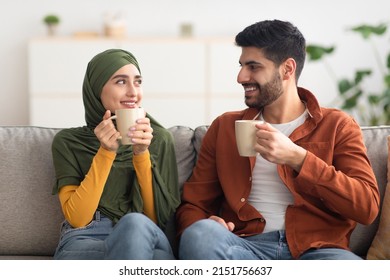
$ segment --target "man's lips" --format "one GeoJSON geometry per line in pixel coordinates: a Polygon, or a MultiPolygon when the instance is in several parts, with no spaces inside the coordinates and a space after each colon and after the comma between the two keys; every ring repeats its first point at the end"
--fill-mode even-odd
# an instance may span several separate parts
{"type": "Polygon", "coordinates": [[[243,85],[245,93],[249,93],[257,90],[259,88],[255,85],[243,85]]]}

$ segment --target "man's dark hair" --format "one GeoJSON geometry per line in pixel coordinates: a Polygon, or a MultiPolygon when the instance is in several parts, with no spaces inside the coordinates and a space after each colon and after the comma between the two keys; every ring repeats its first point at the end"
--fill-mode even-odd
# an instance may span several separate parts
{"type": "Polygon", "coordinates": [[[288,58],[293,58],[296,62],[296,72],[295,76],[297,82],[302,70],[305,62],[306,50],[306,45],[304,37],[297,27],[288,22],[277,20],[266,20],[258,22],[247,27],[242,31],[236,35],[235,40],[237,46],[244,47],[256,47],[262,50],[266,58],[274,62],[277,67],[288,58]]]}

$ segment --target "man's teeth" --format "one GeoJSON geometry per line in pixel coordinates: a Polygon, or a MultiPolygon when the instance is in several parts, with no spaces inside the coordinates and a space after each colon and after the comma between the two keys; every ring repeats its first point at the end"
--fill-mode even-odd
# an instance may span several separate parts
{"type": "Polygon", "coordinates": [[[256,90],[256,87],[247,87],[246,86],[245,91],[251,91],[256,90]]]}

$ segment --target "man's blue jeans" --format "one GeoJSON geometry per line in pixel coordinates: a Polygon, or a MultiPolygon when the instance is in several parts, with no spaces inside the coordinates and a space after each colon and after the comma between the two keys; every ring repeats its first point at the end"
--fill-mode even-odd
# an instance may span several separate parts
{"type": "Polygon", "coordinates": [[[66,220],[62,226],[60,242],[54,256],[55,259],[69,259],[73,260],[80,259],[88,259],[92,260],[105,259],[119,259],[123,260],[132,259],[138,260],[163,259],[175,259],[168,239],[159,227],[143,214],[137,213],[129,213],[122,217],[114,227],[111,220],[106,217],[102,216],[95,219],[85,227],[79,228],[72,228],[66,220]]]}
{"type": "MultiPolygon", "coordinates": [[[[260,234],[248,237],[241,237],[237,236],[218,223],[213,220],[205,219],[196,222],[187,228],[183,233],[180,241],[179,252],[179,258],[185,260],[195,259],[202,260],[218,259],[233,260],[288,260],[292,258],[286,239],[284,231],[277,231],[260,234]]],[[[361,258],[349,251],[336,248],[323,248],[310,250],[301,255],[300,259],[305,260],[333,259],[348,260],[359,260],[361,258]]]]}

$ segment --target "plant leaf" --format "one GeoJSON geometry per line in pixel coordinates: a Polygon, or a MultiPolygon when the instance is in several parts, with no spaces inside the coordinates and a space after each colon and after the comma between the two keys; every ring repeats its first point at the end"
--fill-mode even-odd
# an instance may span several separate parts
{"type": "Polygon", "coordinates": [[[355,72],[355,84],[357,84],[361,82],[365,76],[368,76],[372,74],[372,71],[370,70],[359,70],[355,72]]]}
{"type": "Polygon", "coordinates": [[[352,88],[354,87],[354,83],[353,85],[349,80],[345,79],[343,79],[338,82],[338,89],[340,94],[342,95],[344,94],[352,88]]]}
{"type": "Polygon", "coordinates": [[[333,53],[335,47],[325,47],[317,45],[307,45],[306,50],[306,52],[308,55],[309,60],[313,60],[312,61],[316,60],[320,60],[324,55],[333,53]]]}
{"type": "Polygon", "coordinates": [[[384,81],[387,87],[390,88],[390,74],[388,74],[384,76],[384,81]]]}
{"type": "Polygon", "coordinates": [[[389,70],[390,68],[390,53],[389,53],[386,60],[386,65],[389,70]]]}
{"type": "Polygon", "coordinates": [[[377,95],[371,94],[373,95],[369,95],[367,99],[368,99],[369,104],[374,105],[380,104],[378,103],[382,100],[383,96],[377,95]]]}
{"type": "Polygon", "coordinates": [[[372,34],[381,35],[382,35],[386,32],[387,28],[387,25],[383,23],[376,26],[370,25],[361,25],[351,28],[351,30],[360,33],[363,37],[364,39],[368,39],[372,34]]]}
{"type": "Polygon", "coordinates": [[[343,105],[342,108],[342,109],[349,110],[355,108],[357,104],[359,98],[362,94],[362,91],[360,90],[353,95],[345,100],[343,105]]]}

